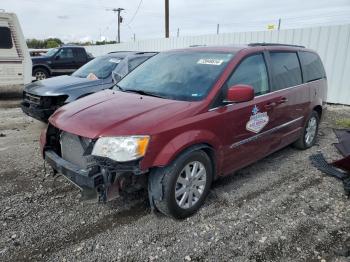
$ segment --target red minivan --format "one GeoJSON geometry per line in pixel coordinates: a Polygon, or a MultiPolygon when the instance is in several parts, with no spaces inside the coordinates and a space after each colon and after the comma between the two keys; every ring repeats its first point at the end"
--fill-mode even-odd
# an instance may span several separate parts
{"type": "Polygon", "coordinates": [[[300,46],[260,43],[242,46],[202,47],[173,50],[157,54],[130,73],[111,90],[103,91],[69,104],[57,110],[49,120],[48,128],[41,135],[42,155],[55,171],[65,176],[82,190],[84,197],[92,196],[103,202],[113,199],[122,191],[128,192],[144,188],[148,189],[151,206],[165,214],[177,218],[184,218],[196,212],[204,202],[213,180],[230,174],[290,144],[300,149],[306,149],[314,145],[326,97],[327,85],[325,72],[319,56],[313,51],[300,46]]]}

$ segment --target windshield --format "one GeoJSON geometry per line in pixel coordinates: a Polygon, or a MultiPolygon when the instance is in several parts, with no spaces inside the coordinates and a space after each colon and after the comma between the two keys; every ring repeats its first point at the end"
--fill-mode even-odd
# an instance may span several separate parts
{"type": "Polygon", "coordinates": [[[110,76],[112,72],[117,65],[121,60],[120,58],[116,58],[108,56],[102,56],[104,57],[99,57],[94,59],[83,66],[76,71],[72,74],[73,76],[82,78],[86,78],[90,75],[94,75],[97,79],[104,79],[110,76]]]}
{"type": "Polygon", "coordinates": [[[233,56],[233,53],[213,52],[200,52],[194,51],[188,52],[169,52],[161,53],[151,58],[131,72],[117,84],[122,91],[132,91],[146,94],[150,94],[169,99],[188,101],[196,101],[201,100],[206,96],[221,73],[233,56]]]}
{"type": "Polygon", "coordinates": [[[57,51],[60,49],[56,48],[51,48],[53,49],[49,49],[47,53],[46,52],[45,56],[52,56],[57,53],[57,51]]]}

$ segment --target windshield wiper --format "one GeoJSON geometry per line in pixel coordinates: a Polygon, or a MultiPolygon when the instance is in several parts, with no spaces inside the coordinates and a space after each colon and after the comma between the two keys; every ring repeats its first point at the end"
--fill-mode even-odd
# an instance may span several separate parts
{"type": "Polygon", "coordinates": [[[119,90],[124,92],[125,91],[122,87],[117,84],[116,84],[112,87],[114,87],[114,86],[118,88],[119,90]]]}
{"type": "Polygon", "coordinates": [[[164,98],[164,97],[158,94],[142,90],[126,89],[120,89],[123,91],[127,92],[131,92],[136,93],[142,95],[151,96],[160,98],[164,98]]]}

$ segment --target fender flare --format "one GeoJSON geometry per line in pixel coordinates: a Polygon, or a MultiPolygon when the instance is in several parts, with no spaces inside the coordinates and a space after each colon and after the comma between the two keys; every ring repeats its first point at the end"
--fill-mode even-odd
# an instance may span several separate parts
{"type": "Polygon", "coordinates": [[[213,170],[216,171],[220,170],[221,162],[217,160],[222,159],[221,155],[220,145],[222,144],[218,137],[213,133],[208,130],[190,130],[192,131],[185,132],[178,135],[168,142],[156,156],[152,162],[151,166],[156,167],[163,167],[168,165],[176,159],[180,155],[185,152],[197,150],[202,149],[209,150],[209,156],[215,164],[215,166],[213,166],[213,170]]]}
{"type": "MultiPolygon", "coordinates": [[[[148,190],[149,202],[152,210],[154,211],[156,210],[154,201],[161,201],[164,195],[162,183],[165,176],[170,172],[172,172],[172,166],[168,165],[164,167],[156,167],[151,170],[148,181],[148,190]]],[[[216,165],[217,167],[215,156],[215,151],[210,145],[203,143],[200,144],[195,144],[184,149],[177,155],[174,158],[170,163],[174,161],[181,156],[185,154],[189,154],[192,152],[199,150],[205,150],[212,162],[213,177],[212,178],[214,182],[218,177],[216,170],[216,165]],[[209,149],[212,153],[208,154],[209,149]]]]}

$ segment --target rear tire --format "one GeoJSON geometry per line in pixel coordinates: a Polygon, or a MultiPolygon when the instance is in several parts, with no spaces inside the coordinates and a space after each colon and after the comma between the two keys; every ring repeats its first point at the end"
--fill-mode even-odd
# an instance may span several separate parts
{"type": "Polygon", "coordinates": [[[313,146],[315,144],[317,135],[318,133],[320,118],[317,112],[313,111],[306,123],[303,129],[301,137],[292,145],[298,149],[304,150],[309,148],[313,146]]]}
{"type": "Polygon", "coordinates": [[[33,75],[36,79],[37,80],[43,80],[49,78],[50,75],[49,74],[48,70],[44,68],[35,68],[33,71],[33,75]]]}
{"type": "MultiPolygon", "coordinates": [[[[161,196],[151,199],[157,210],[166,215],[179,219],[185,218],[195,213],[203,204],[209,192],[212,181],[213,173],[211,160],[204,151],[199,150],[186,153],[180,156],[168,166],[163,168],[159,168],[151,173],[149,179],[149,189],[152,192],[162,192],[161,196]],[[154,181],[161,181],[155,183],[154,181]]],[[[150,199],[152,197],[152,193],[150,193],[150,199]]]]}

